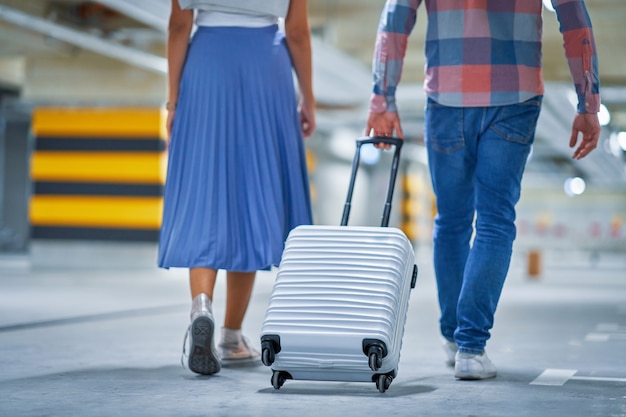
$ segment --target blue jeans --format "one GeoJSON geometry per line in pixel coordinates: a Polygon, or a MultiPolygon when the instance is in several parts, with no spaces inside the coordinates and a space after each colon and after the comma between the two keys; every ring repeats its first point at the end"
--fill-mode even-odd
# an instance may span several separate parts
{"type": "Polygon", "coordinates": [[[516,236],[515,219],[515,206],[519,199],[523,172],[533,141],[543,97],[539,96],[522,103],[508,106],[455,108],[443,106],[429,98],[426,108],[425,119],[425,136],[431,177],[437,203],[437,214],[435,218],[433,237],[434,264],[441,312],[440,325],[441,334],[450,341],[456,341],[461,352],[482,354],[489,338],[496,309],[510,264],[513,242],[516,236]]]}

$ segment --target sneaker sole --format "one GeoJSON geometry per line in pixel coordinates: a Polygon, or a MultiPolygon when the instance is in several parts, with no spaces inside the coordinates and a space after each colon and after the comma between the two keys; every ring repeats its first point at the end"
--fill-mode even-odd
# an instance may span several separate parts
{"type": "Polygon", "coordinates": [[[255,357],[236,359],[226,359],[222,358],[221,363],[222,367],[229,367],[233,368],[240,367],[248,367],[260,365],[262,364],[260,356],[255,357]]]}
{"type": "Polygon", "coordinates": [[[189,369],[196,373],[204,375],[210,375],[219,372],[221,368],[220,362],[213,348],[213,343],[214,325],[213,321],[206,317],[199,317],[192,322],[191,329],[191,347],[188,362],[189,369]]]}
{"type": "Polygon", "coordinates": [[[456,372],[455,374],[455,378],[462,380],[481,380],[488,379],[496,377],[497,373],[496,372],[492,373],[484,374],[477,374],[456,372]]]}

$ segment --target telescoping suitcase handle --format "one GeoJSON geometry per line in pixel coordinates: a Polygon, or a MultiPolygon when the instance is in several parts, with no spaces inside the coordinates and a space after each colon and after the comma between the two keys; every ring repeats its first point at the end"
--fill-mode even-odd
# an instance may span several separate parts
{"type": "Polygon", "coordinates": [[[357,172],[359,166],[361,146],[365,144],[371,144],[382,143],[394,145],[395,149],[392,163],[390,176],[386,199],[381,224],[382,227],[387,227],[389,223],[389,219],[391,210],[391,203],[399,164],[400,154],[403,142],[403,139],[391,137],[364,137],[356,140],[356,152],[353,160],[351,176],[346,200],[342,217],[341,226],[347,226],[351,207],[351,203],[355,182],[357,172]]]}

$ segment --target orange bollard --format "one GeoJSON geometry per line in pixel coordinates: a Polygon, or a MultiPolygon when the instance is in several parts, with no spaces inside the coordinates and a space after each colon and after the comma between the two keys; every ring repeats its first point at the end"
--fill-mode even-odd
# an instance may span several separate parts
{"type": "Polygon", "coordinates": [[[529,278],[536,279],[541,275],[541,253],[536,250],[531,250],[528,254],[528,267],[527,272],[529,278]]]}

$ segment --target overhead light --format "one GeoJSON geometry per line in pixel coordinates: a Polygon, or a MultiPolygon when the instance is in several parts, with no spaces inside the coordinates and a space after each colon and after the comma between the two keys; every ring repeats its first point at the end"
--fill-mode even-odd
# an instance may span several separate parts
{"type": "Polygon", "coordinates": [[[380,159],[381,155],[381,151],[372,144],[364,144],[361,148],[360,155],[362,162],[369,165],[375,165],[380,159]]]}
{"type": "Polygon", "coordinates": [[[567,97],[572,106],[576,109],[578,105],[578,96],[575,90],[571,89],[573,90],[569,90],[567,94],[567,97]]]}
{"type": "Polygon", "coordinates": [[[552,12],[556,11],[555,10],[552,4],[551,0],[543,0],[543,4],[546,9],[552,12]]]}
{"type": "Polygon", "coordinates": [[[610,136],[608,140],[608,151],[617,157],[620,157],[626,149],[626,132],[622,131],[620,132],[613,132],[610,136]]]}
{"type": "Polygon", "coordinates": [[[346,128],[338,128],[333,131],[330,138],[329,147],[330,151],[336,156],[347,161],[351,161],[353,158],[355,150],[355,139],[357,136],[356,132],[352,129],[346,128]]]}
{"type": "Polygon", "coordinates": [[[607,126],[610,122],[611,120],[611,116],[610,112],[607,107],[603,104],[601,104],[600,107],[598,114],[598,119],[601,126],[607,126]]]}
{"type": "Polygon", "coordinates": [[[621,149],[626,152],[626,131],[622,131],[617,134],[617,142],[621,149]]]}
{"type": "Polygon", "coordinates": [[[569,196],[573,196],[580,195],[585,191],[586,187],[586,183],[582,178],[578,177],[571,177],[566,180],[564,184],[564,189],[565,193],[569,196]]]}

